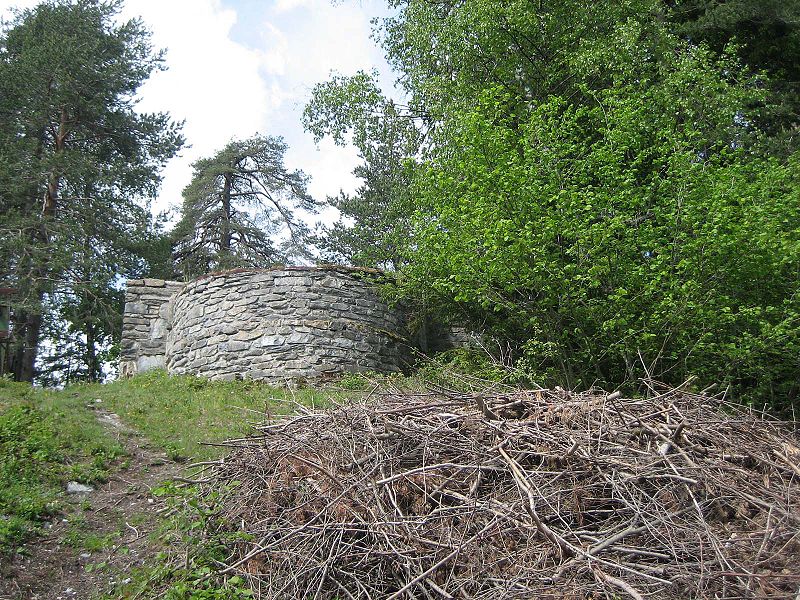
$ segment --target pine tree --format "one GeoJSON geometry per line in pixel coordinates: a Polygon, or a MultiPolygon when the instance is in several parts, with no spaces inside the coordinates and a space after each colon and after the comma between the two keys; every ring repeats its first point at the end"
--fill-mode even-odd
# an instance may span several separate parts
{"type": "Polygon", "coordinates": [[[34,8],[17,12],[15,17],[0,33],[0,223],[0,262],[6,266],[1,278],[18,290],[12,316],[14,343],[11,359],[15,379],[30,381],[34,378],[41,334],[54,311],[45,311],[46,298],[78,290],[83,284],[74,263],[87,239],[96,247],[91,260],[100,262],[119,258],[107,250],[146,228],[150,214],[135,200],[153,196],[158,188],[160,167],[183,145],[180,129],[166,114],[142,114],[134,111],[136,91],[154,70],[161,68],[162,55],[151,50],[149,34],[138,19],[119,24],[115,22],[122,0],[49,0],[34,8]],[[102,215],[104,226],[92,233],[87,230],[87,215],[102,215]]]}
{"type": "Polygon", "coordinates": [[[278,137],[257,135],[244,141],[232,141],[212,157],[195,161],[193,179],[185,189],[181,218],[174,231],[175,243],[174,257],[181,272],[187,279],[210,271],[240,267],[260,267],[275,264],[304,253],[303,246],[308,227],[295,215],[298,209],[313,213],[316,204],[306,190],[307,178],[301,171],[289,171],[283,163],[287,145],[278,137]]]}

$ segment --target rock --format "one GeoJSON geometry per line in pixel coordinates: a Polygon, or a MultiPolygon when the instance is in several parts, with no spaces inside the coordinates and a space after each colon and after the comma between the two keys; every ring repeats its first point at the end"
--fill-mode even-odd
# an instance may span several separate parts
{"type": "Polygon", "coordinates": [[[166,286],[166,281],[158,279],[152,279],[146,278],[143,280],[145,286],[150,287],[158,288],[162,288],[166,286]]]}
{"type": "Polygon", "coordinates": [[[72,481],[67,483],[66,492],[69,494],[79,494],[93,492],[94,488],[91,486],[86,485],[76,482],[72,481]]]}
{"type": "Polygon", "coordinates": [[[137,369],[140,373],[148,370],[160,368],[164,368],[165,364],[165,357],[162,355],[158,356],[141,356],[137,362],[137,369]]]}
{"type": "Polygon", "coordinates": [[[159,318],[151,323],[150,338],[152,340],[160,340],[166,337],[167,334],[168,324],[166,320],[162,318],[159,318]]]}

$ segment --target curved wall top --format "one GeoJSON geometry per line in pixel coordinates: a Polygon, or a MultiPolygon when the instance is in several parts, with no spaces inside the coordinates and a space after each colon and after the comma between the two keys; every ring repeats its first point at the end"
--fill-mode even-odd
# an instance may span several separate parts
{"type": "Polygon", "coordinates": [[[294,379],[314,379],[347,371],[399,371],[405,366],[410,352],[404,314],[383,301],[370,281],[378,272],[337,267],[302,267],[270,270],[241,270],[212,274],[186,284],[153,280],[133,280],[128,282],[123,333],[121,372],[125,375],[163,365],[172,373],[189,373],[216,379],[247,378],[279,382],[294,379]]]}

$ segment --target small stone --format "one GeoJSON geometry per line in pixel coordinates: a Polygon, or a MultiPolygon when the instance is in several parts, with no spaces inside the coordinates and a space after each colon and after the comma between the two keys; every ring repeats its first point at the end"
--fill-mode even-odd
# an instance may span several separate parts
{"type": "Polygon", "coordinates": [[[284,344],[285,340],[283,336],[275,335],[265,335],[260,342],[263,347],[280,346],[284,344]]]}
{"type": "Polygon", "coordinates": [[[66,490],[68,494],[73,494],[88,493],[94,491],[94,487],[86,485],[76,482],[72,481],[67,483],[67,486],[66,490]]]}

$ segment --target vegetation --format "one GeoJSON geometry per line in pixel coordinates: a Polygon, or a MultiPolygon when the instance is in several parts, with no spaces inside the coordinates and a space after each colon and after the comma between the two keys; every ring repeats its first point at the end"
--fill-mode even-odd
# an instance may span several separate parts
{"type": "MultiPolygon", "coordinates": [[[[440,316],[486,330],[510,345],[514,364],[538,384],[584,388],[595,382],[611,387],[650,375],[677,385],[693,374],[706,383],[731,384],[739,397],[787,410],[797,399],[798,305],[798,157],[792,148],[798,134],[789,56],[796,56],[798,3],[634,1],[592,5],[564,0],[540,2],[476,0],[456,3],[398,0],[391,4],[398,10],[376,29],[409,101],[399,116],[418,124],[420,143],[392,171],[410,180],[414,209],[393,222],[402,245],[398,295],[440,316]]],[[[306,114],[311,131],[336,137],[343,128],[358,132],[376,119],[375,96],[353,92],[367,87],[363,74],[319,85],[306,114]]],[[[391,222],[390,213],[363,190],[358,200],[391,222]]],[[[374,215],[355,219],[355,229],[380,219],[374,215]]],[[[366,260],[367,252],[350,252],[353,260],[366,260]]],[[[372,144],[382,138],[369,132],[372,144]]]]}
{"type": "Polygon", "coordinates": [[[69,481],[91,484],[106,479],[112,461],[124,452],[119,443],[105,433],[92,412],[86,409],[86,403],[93,401],[90,397],[69,392],[47,392],[34,390],[28,385],[12,382],[0,377],[0,557],[18,549],[28,536],[37,530],[42,522],[56,514],[61,508],[65,485],[69,481]]]}
{"type": "Polygon", "coordinates": [[[355,168],[353,174],[363,182],[354,194],[341,193],[336,197],[329,197],[326,202],[338,211],[341,218],[330,226],[323,226],[313,240],[322,253],[323,260],[396,271],[405,263],[403,251],[411,233],[411,216],[415,207],[412,187],[413,165],[406,161],[415,153],[421,142],[422,136],[400,106],[380,93],[375,74],[360,72],[352,77],[337,76],[314,87],[312,99],[304,111],[304,125],[318,140],[328,135],[340,146],[352,141],[364,162],[355,168]]]}
{"type": "Polygon", "coordinates": [[[673,8],[667,13],[676,31],[683,38],[704,44],[718,54],[730,50],[753,72],[765,72],[769,77],[765,80],[767,99],[750,107],[759,129],[768,134],[769,151],[781,156],[796,150],[800,141],[796,133],[800,120],[800,29],[797,24],[800,7],[794,0],[678,0],[666,3],[673,8]]]}
{"type": "MultiPolygon", "coordinates": [[[[146,114],[134,110],[139,87],[164,64],[143,23],[118,19],[123,0],[46,0],[0,26],[0,283],[18,290],[11,308],[12,342],[5,369],[16,379],[63,390],[35,388],[0,378],[0,556],[11,556],[65,507],[66,482],[99,483],[124,464],[124,447],[96,420],[96,406],[113,411],[176,462],[214,460],[226,451],[213,443],[247,434],[252,420],[371,391],[363,378],[348,375],[335,390],[278,389],[252,382],[215,383],[156,372],[100,386],[117,354],[125,277],[192,277],[218,269],[264,266],[319,252],[321,260],[389,269],[397,276],[386,293],[428,317],[472,327],[496,338],[503,353],[493,361],[471,350],[457,350],[420,368],[422,375],[449,389],[473,390],[477,379],[568,388],[634,388],[644,377],[679,385],[690,378],[730,386],[737,398],[789,412],[800,399],[800,0],[628,0],[593,4],[578,0],[389,0],[393,15],[376,23],[374,34],[399,77],[400,100],[380,90],[375,73],[336,75],[314,88],[303,122],[313,136],[355,145],[363,162],[354,170],[362,186],[326,201],[342,218],[311,235],[304,218],[318,208],[303,173],[286,169],[284,140],[264,134],[238,141],[195,163],[177,227],[170,232],[148,211],[164,165],[184,144],[180,126],[165,113],[146,114]]],[[[165,552],[112,593],[114,598],[237,599],[250,595],[242,579],[211,576],[235,541],[218,507],[237,483],[204,496],[194,487],[165,483],[158,488],[169,513],[155,541],[165,552]],[[169,545],[186,552],[178,562],[169,545]]],[[[67,515],[65,545],[94,552],[115,542],[116,533],[93,533],[80,513],[67,515]]]]}
{"type": "Polygon", "coordinates": [[[204,445],[247,434],[251,428],[250,423],[262,421],[264,413],[278,415],[291,411],[297,405],[319,405],[338,395],[334,390],[317,390],[309,388],[294,390],[273,387],[252,381],[213,382],[192,376],[168,376],[162,371],[150,371],[130,380],[122,380],[102,386],[76,386],[70,389],[79,390],[80,395],[91,395],[102,400],[105,407],[114,412],[158,447],[167,451],[173,459],[182,461],[187,459],[204,460],[220,456],[225,448],[204,445]]]}
{"type": "Polygon", "coordinates": [[[307,177],[300,171],[289,172],[283,164],[287,146],[281,139],[269,136],[255,136],[245,141],[232,141],[213,157],[197,161],[194,165],[194,177],[185,190],[181,219],[174,232],[176,242],[175,257],[177,269],[188,279],[211,271],[242,267],[266,266],[286,261],[288,256],[301,250],[301,243],[307,227],[295,214],[296,209],[314,211],[314,202],[306,190],[307,177]],[[274,236],[282,230],[288,235],[281,248],[276,247],[274,236]]]}
{"type": "MultiPolygon", "coordinates": [[[[124,425],[144,434],[145,440],[177,462],[212,460],[226,453],[226,448],[201,444],[243,436],[251,430],[250,422],[262,422],[264,414],[277,415],[294,409],[297,405],[316,406],[362,393],[353,389],[363,387],[364,378],[349,377],[344,386],[320,390],[275,388],[253,382],[212,382],[192,377],[168,377],[164,372],[156,371],[108,384],[77,384],[62,390],[41,390],[0,377],[0,554],[7,557],[16,552],[25,552],[25,546],[46,521],[61,515],[68,520],[61,543],[79,551],[96,553],[118,542],[120,532],[97,533],[86,524],[85,513],[90,507],[68,507],[64,490],[68,480],[94,485],[106,480],[114,472],[127,468],[128,459],[118,437],[121,432],[107,429],[97,421],[97,410],[107,410],[119,414],[124,425]]],[[[233,540],[215,516],[223,493],[200,499],[196,487],[164,482],[153,492],[167,504],[169,517],[161,521],[150,543],[162,553],[152,558],[147,567],[118,578],[121,582],[108,598],[148,597],[143,592],[164,593],[169,599],[236,599],[248,597],[241,582],[233,578],[219,583],[207,577],[233,540]],[[176,559],[177,550],[190,556],[176,559]]],[[[92,563],[86,568],[102,570],[110,566],[92,563]]],[[[137,475],[130,472],[123,477],[135,479],[137,475]]]]}
{"type": "Polygon", "coordinates": [[[21,12],[0,33],[0,192],[2,281],[19,290],[12,313],[14,340],[10,361],[15,379],[51,384],[102,379],[116,355],[122,299],[120,278],[153,274],[190,278],[215,269],[268,265],[309,254],[314,243],[322,260],[385,268],[398,273],[394,296],[420,311],[486,331],[503,342],[505,360],[530,382],[574,387],[632,385],[645,374],[677,384],[694,374],[704,383],[731,384],[740,398],[789,410],[800,392],[796,376],[800,326],[798,307],[798,109],[797,66],[800,62],[800,1],[634,0],[592,5],[576,0],[431,2],[427,0],[392,0],[393,15],[377,23],[374,33],[399,77],[402,102],[381,91],[374,73],[335,76],[315,86],[303,124],[316,137],[354,143],[363,160],[354,173],[364,182],[354,193],[326,199],[342,218],[311,236],[303,217],[318,205],[307,193],[305,175],[284,167],[284,141],[266,134],[235,142],[195,164],[178,226],[168,236],[146,210],[146,200],[156,192],[161,165],[181,147],[180,127],[163,114],[137,114],[133,109],[137,89],[163,62],[140,21],[117,23],[120,1],[50,0],[21,12]]]}
{"type": "Polygon", "coordinates": [[[145,200],[156,193],[161,166],[183,145],[180,129],[165,113],[148,114],[134,111],[136,91],[161,64],[162,56],[151,49],[149,34],[140,21],[116,22],[122,0],[50,0],[20,12],[0,29],[0,235],[0,275],[3,285],[17,289],[12,315],[14,335],[10,366],[16,380],[32,381],[37,373],[37,359],[43,337],[71,337],[80,359],[79,377],[97,381],[101,375],[101,349],[119,337],[119,277],[139,274],[147,268],[143,254],[137,251],[154,234],[145,200]]]}

